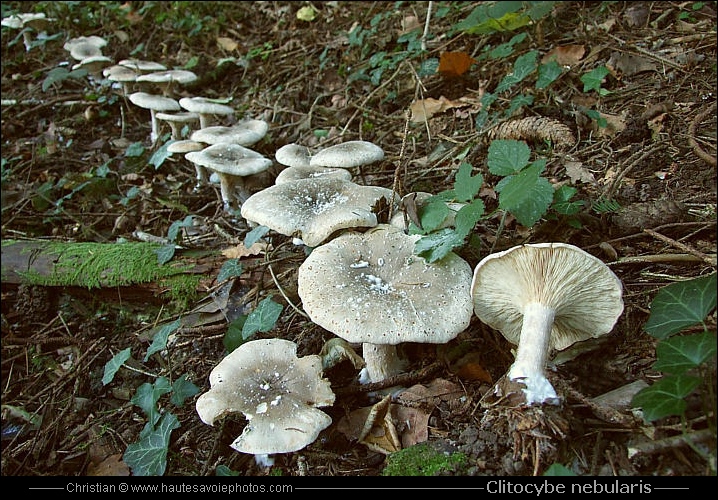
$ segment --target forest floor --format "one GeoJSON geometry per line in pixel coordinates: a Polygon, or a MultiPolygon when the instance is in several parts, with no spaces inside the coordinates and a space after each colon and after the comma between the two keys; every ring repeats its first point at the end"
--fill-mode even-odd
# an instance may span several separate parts
{"type": "MultiPolygon", "coordinates": [[[[191,215],[176,256],[204,271],[184,295],[158,281],[117,287],[43,286],[2,279],[2,474],[16,476],[130,475],[131,469],[123,455],[139,439],[148,418],[133,398],[140,385],[184,378],[198,388],[177,406],[157,396],[160,413],[173,412],[179,424],[168,436],[165,476],[216,475],[220,468],[245,476],[381,476],[397,449],[425,442],[445,460],[437,475],[526,476],[543,474],[556,463],[581,476],[709,476],[715,474],[715,357],[701,386],[688,397],[684,420],[672,415],[647,423],[630,403],[632,389],[656,382],[656,339],[644,331],[653,298],[666,285],[716,272],[716,7],[714,2],[556,2],[551,12],[514,29],[471,33],[458,30],[477,4],[458,2],[314,2],[314,18],[299,19],[300,2],[130,2],[123,4],[80,2],[3,2],[3,14],[41,10],[58,19],[46,28],[48,38],[26,51],[17,30],[2,29],[2,240],[111,243],[136,240],[143,234],[161,238],[191,215]],[[274,455],[274,465],[264,466],[229,447],[247,423],[239,413],[210,426],[201,421],[195,409],[196,398],[209,389],[209,373],[224,356],[228,325],[269,296],[284,307],[274,326],[252,338],[283,338],[297,343],[299,356],[316,355],[333,335],[303,316],[297,292],[297,269],[307,254],[287,236],[269,232],[260,251],[241,253],[248,225],[223,211],[218,184],[195,190],[195,170],[178,154],[167,158],[157,168],[149,161],[159,146],[150,144],[149,111],[134,106],[106,81],[47,75],[71,60],[62,43],[71,38],[92,35],[107,39],[103,54],[115,62],[131,57],[195,71],[200,81],[178,90],[179,95],[229,99],[237,115],[220,120],[224,125],[245,117],[268,121],[269,133],[252,148],[269,158],[283,145],[296,142],[314,150],[357,138],[380,145],[386,157],[355,174],[354,182],[396,189],[397,194],[450,190],[458,166],[464,162],[483,175],[486,216],[474,227],[474,239],[455,251],[473,267],[487,254],[525,243],[562,242],[577,246],[605,261],[623,283],[624,312],[609,335],[552,359],[551,378],[562,398],[561,406],[488,408],[480,401],[511,365],[513,345],[474,317],[469,327],[446,345],[408,344],[401,349],[409,364],[402,385],[412,389],[394,398],[390,412],[400,443],[358,443],[358,431],[374,401],[355,381],[356,367],[344,361],[325,373],[337,397],[332,406],[322,408],[333,420],[316,441],[296,452],[274,455]],[[501,120],[540,116],[569,128],[575,140],[565,148],[552,147],[538,134],[515,135],[530,145],[533,157],[546,159],[545,177],[555,186],[572,186],[584,204],[573,220],[550,213],[528,228],[497,208],[496,176],[487,169],[487,150],[501,120]],[[546,88],[536,88],[536,73],[499,94],[491,109],[494,125],[478,124],[482,97],[515,70],[517,59],[531,51],[558,58],[563,73],[546,88]],[[183,319],[164,349],[146,358],[156,327],[183,319]],[[108,362],[128,347],[132,355],[108,385],[102,382],[108,362]],[[230,255],[242,263],[245,272],[219,284],[218,271],[230,255]],[[610,71],[588,90],[580,77],[601,66],[610,71]],[[446,53],[463,54],[444,60],[442,71],[423,71],[423,64],[446,53]],[[629,391],[619,400],[593,399],[620,388],[629,391]],[[679,436],[692,432],[705,437],[691,447],[679,436]],[[417,119],[416,102],[439,104],[417,119]],[[507,112],[518,96],[531,97],[532,102],[507,112]],[[489,50],[503,46],[508,52],[488,57],[489,50]],[[465,55],[476,62],[459,68],[465,55]]],[[[706,322],[715,333],[715,311],[706,322]]]]}

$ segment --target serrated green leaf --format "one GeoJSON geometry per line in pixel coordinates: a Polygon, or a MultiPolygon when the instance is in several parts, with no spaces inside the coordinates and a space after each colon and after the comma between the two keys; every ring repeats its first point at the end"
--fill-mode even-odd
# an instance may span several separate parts
{"type": "Polygon", "coordinates": [[[538,69],[538,77],[534,88],[541,89],[546,88],[562,74],[563,70],[559,64],[554,59],[545,64],[541,64],[538,69]]]}
{"type": "Polygon", "coordinates": [[[172,385],[172,394],[169,401],[176,406],[181,407],[187,398],[190,398],[199,393],[200,389],[188,379],[187,374],[182,374],[172,385]]]}
{"type": "Polygon", "coordinates": [[[123,455],[123,460],[131,469],[134,476],[163,476],[167,466],[167,454],[172,430],[179,428],[180,424],[176,416],[171,413],[165,413],[160,420],[156,429],[148,422],[140,434],[140,440],[129,445],[123,455]]]}
{"type": "Polygon", "coordinates": [[[542,217],[546,214],[552,202],[554,190],[550,182],[539,175],[545,166],[543,161],[537,161],[516,175],[504,178],[494,187],[499,193],[499,207],[511,213],[519,223],[526,227],[531,227],[542,217]]]}
{"type": "Polygon", "coordinates": [[[169,145],[176,141],[171,140],[165,143],[153,153],[148,162],[155,167],[155,170],[159,169],[166,159],[173,155],[167,151],[169,145]]]}
{"type": "Polygon", "coordinates": [[[467,162],[462,162],[459,167],[455,176],[454,191],[456,197],[456,201],[463,202],[469,202],[478,194],[483,182],[483,178],[481,174],[472,175],[473,166],[467,162]]]}
{"type": "Polygon", "coordinates": [[[172,259],[175,253],[176,249],[174,244],[168,244],[154,250],[157,255],[159,265],[163,265],[168,262],[172,259]]]}
{"type": "Polygon", "coordinates": [[[238,260],[240,259],[230,259],[225,262],[220,269],[217,279],[218,282],[222,282],[228,279],[240,276],[243,271],[243,264],[238,260]]]}
{"type": "Polygon", "coordinates": [[[419,210],[419,216],[422,228],[419,234],[427,234],[437,229],[444,222],[451,212],[451,211],[444,200],[437,196],[433,196],[427,200],[426,204],[419,210]]]}
{"type": "Polygon", "coordinates": [[[558,213],[564,215],[573,215],[579,212],[586,204],[583,200],[575,200],[571,201],[571,199],[577,192],[576,188],[564,184],[554,191],[553,201],[551,207],[558,213]]]}
{"type": "Polygon", "coordinates": [[[687,404],[684,398],[690,394],[700,383],[701,379],[696,377],[681,375],[672,375],[664,378],[655,383],[651,386],[643,389],[636,394],[632,400],[632,405],[642,409],[644,419],[649,422],[654,421],[667,416],[678,415],[682,415],[685,411],[687,404]]]}
{"type": "Polygon", "coordinates": [[[126,361],[130,358],[131,354],[131,348],[128,347],[118,353],[105,364],[104,369],[104,374],[102,380],[103,385],[107,385],[113,380],[116,373],[126,361]]]}
{"type": "Polygon", "coordinates": [[[609,70],[604,66],[600,66],[585,74],[580,77],[580,79],[584,84],[583,92],[587,92],[591,90],[594,90],[600,93],[602,83],[604,78],[609,74],[609,70]]]}
{"type": "Polygon", "coordinates": [[[678,375],[682,374],[688,370],[698,367],[716,355],[716,338],[714,334],[710,332],[686,336],[677,336],[660,341],[656,348],[656,355],[657,361],[653,364],[653,369],[660,371],[678,375]]]}
{"type": "Polygon", "coordinates": [[[416,241],[415,246],[415,253],[425,259],[430,263],[440,260],[451,252],[454,248],[462,246],[464,242],[463,238],[457,234],[455,230],[451,228],[445,228],[423,237],[416,241]]]}
{"type": "Polygon", "coordinates": [[[251,230],[245,235],[244,244],[245,248],[249,248],[256,242],[268,233],[270,229],[268,226],[259,225],[251,230]]]}
{"type": "Polygon", "coordinates": [[[533,50],[516,59],[512,72],[504,77],[497,87],[494,92],[499,93],[504,91],[519,83],[535,70],[537,65],[536,61],[539,51],[533,50]]]}
{"type": "Polygon", "coordinates": [[[231,353],[232,352],[246,341],[242,335],[242,331],[248,315],[242,315],[234,320],[228,325],[228,329],[223,338],[223,344],[227,353],[231,353]]]}
{"type": "Polygon", "coordinates": [[[271,296],[266,298],[261,302],[257,306],[248,316],[246,321],[243,326],[242,331],[242,336],[245,340],[257,332],[265,332],[273,329],[283,309],[282,305],[272,301],[271,296]]]}
{"type": "Polygon", "coordinates": [[[716,272],[709,275],[668,285],[660,289],[651,303],[651,313],[644,327],[645,331],[655,338],[664,339],[690,326],[701,323],[716,306],[716,272]]]}
{"type": "Polygon", "coordinates": [[[141,408],[147,417],[149,422],[153,425],[157,422],[160,417],[157,406],[157,402],[161,396],[170,392],[172,388],[167,378],[163,377],[158,377],[153,384],[145,383],[138,387],[130,402],[141,408]]]}
{"type": "Polygon", "coordinates": [[[153,336],[153,341],[148,350],[144,358],[144,362],[148,361],[149,357],[153,354],[166,348],[167,342],[169,335],[177,330],[181,325],[181,320],[179,318],[173,322],[162,326],[153,336]]]}
{"type": "Polygon", "coordinates": [[[480,199],[476,199],[464,206],[456,213],[455,220],[455,231],[462,240],[472,231],[476,224],[483,216],[485,209],[484,202],[480,199]]]}
{"type": "Polygon", "coordinates": [[[489,170],[493,174],[503,176],[512,175],[526,167],[529,163],[531,151],[528,145],[524,141],[498,139],[491,142],[488,149],[487,161],[489,170]]]}

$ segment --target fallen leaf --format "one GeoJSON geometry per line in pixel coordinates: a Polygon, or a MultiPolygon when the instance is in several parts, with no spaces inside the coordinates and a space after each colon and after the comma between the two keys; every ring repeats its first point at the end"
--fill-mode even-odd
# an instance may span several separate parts
{"type": "Polygon", "coordinates": [[[623,76],[631,76],[642,72],[657,71],[657,66],[650,60],[644,57],[634,55],[626,53],[613,52],[606,64],[606,66],[616,78],[620,79],[623,76]]]}
{"type": "Polygon", "coordinates": [[[472,64],[478,62],[465,52],[443,52],[440,57],[439,66],[437,71],[443,75],[449,77],[455,77],[460,76],[466,72],[470,68],[472,64]]]}
{"type": "Polygon", "coordinates": [[[247,256],[258,255],[264,252],[268,249],[268,245],[266,242],[258,241],[254,243],[247,249],[243,243],[238,244],[237,246],[222,250],[221,254],[230,259],[236,258],[237,259],[247,256]]]}
{"type": "Polygon", "coordinates": [[[438,100],[433,98],[429,98],[413,102],[410,106],[411,116],[410,121],[414,123],[420,123],[428,120],[436,114],[441,113],[449,109],[468,105],[467,104],[459,101],[452,101],[442,96],[438,100]]]}
{"type": "Polygon", "coordinates": [[[593,174],[589,170],[584,167],[582,162],[578,161],[567,161],[565,164],[566,173],[571,180],[572,185],[578,182],[593,184],[596,182],[593,174]]]}
{"type": "Polygon", "coordinates": [[[577,64],[583,57],[585,53],[585,46],[572,44],[573,45],[565,45],[556,47],[550,51],[542,58],[541,63],[544,64],[554,60],[561,66],[572,66],[577,64]]]}
{"type": "Polygon", "coordinates": [[[218,46],[223,50],[228,51],[226,52],[231,52],[237,49],[239,45],[236,41],[230,38],[226,37],[218,37],[216,41],[218,46]]]}
{"type": "Polygon", "coordinates": [[[87,469],[87,476],[129,476],[130,472],[129,468],[122,460],[122,454],[115,454],[108,457],[98,464],[90,463],[87,469]]]}

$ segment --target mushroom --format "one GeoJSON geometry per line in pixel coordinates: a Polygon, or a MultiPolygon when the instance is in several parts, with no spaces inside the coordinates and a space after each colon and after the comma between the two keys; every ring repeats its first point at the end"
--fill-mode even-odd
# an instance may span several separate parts
{"type": "Polygon", "coordinates": [[[311,154],[309,149],[305,146],[299,145],[300,144],[289,143],[279,148],[274,155],[277,162],[283,165],[291,167],[306,167],[310,166],[310,162],[311,154]]]}
{"type": "Polygon", "coordinates": [[[30,29],[40,32],[44,30],[48,23],[54,21],[54,19],[49,18],[48,19],[44,13],[19,13],[3,18],[0,22],[1,25],[12,29],[21,29],[25,48],[28,52],[32,47],[32,40],[30,32],[30,29]]]}
{"type": "Polygon", "coordinates": [[[301,179],[314,178],[336,178],[351,181],[352,175],[348,170],[340,168],[303,166],[290,166],[283,169],[277,176],[275,180],[275,184],[280,184],[301,179]]]}
{"type": "Polygon", "coordinates": [[[234,109],[228,106],[214,102],[208,98],[200,97],[184,97],[179,100],[180,106],[188,111],[197,113],[200,118],[200,128],[204,128],[211,125],[210,121],[214,115],[234,115],[234,109]]]}
{"type": "Polygon", "coordinates": [[[233,143],[248,147],[260,141],[266,134],[270,125],[262,120],[248,119],[239,122],[232,126],[211,126],[201,128],[192,133],[190,139],[212,145],[219,143],[233,143]]]}
{"type": "Polygon", "coordinates": [[[138,73],[128,67],[119,65],[114,65],[103,69],[103,76],[110,81],[120,83],[122,86],[122,92],[125,97],[130,93],[130,84],[136,81],[138,73]]]}
{"type": "Polygon", "coordinates": [[[104,39],[98,36],[93,35],[91,36],[81,36],[69,40],[63,45],[63,49],[70,52],[71,56],[77,60],[81,60],[88,56],[102,55],[101,49],[109,43],[104,39]]]}
{"type": "Polygon", "coordinates": [[[405,234],[400,228],[386,224],[380,224],[364,233],[347,232],[324,244],[313,249],[301,265],[298,272],[298,292],[305,310],[313,322],[351,343],[361,343],[368,382],[377,382],[402,372],[403,366],[396,350],[397,344],[407,342],[445,344],[468,327],[473,314],[470,289],[472,273],[471,266],[454,252],[431,264],[414,253],[414,246],[419,236],[405,234]]]}
{"type": "Polygon", "coordinates": [[[287,340],[273,338],[245,342],[220,361],[210,374],[210,390],[199,397],[196,403],[196,410],[202,422],[213,426],[217,420],[229,414],[240,412],[246,416],[247,423],[243,431],[230,446],[239,452],[257,455],[265,455],[297,451],[311,444],[318,436],[320,432],[332,423],[331,417],[317,408],[334,405],[335,397],[329,381],[322,377],[322,361],[319,355],[310,355],[299,358],[296,353],[297,347],[295,343],[287,340]]]}
{"type": "Polygon", "coordinates": [[[136,82],[148,82],[156,85],[165,96],[170,97],[174,97],[175,93],[175,88],[176,84],[185,85],[196,81],[198,77],[194,72],[186,70],[164,70],[143,74],[137,77],[136,82]]]}
{"type": "MultiPolygon", "coordinates": [[[[187,140],[177,140],[167,145],[167,152],[174,154],[174,153],[183,154],[186,156],[187,153],[200,151],[206,147],[206,145],[197,141],[187,140]]],[[[207,172],[204,167],[195,164],[196,182],[194,190],[198,191],[200,187],[208,182],[207,172]]]]}
{"type": "Polygon", "coordinates": [[[124,66],[129,68],[139,73],[147,73],[157,71],[163,71],[167,70],[166,66],[156,62],[140,60],[138,59],[125,59],[118,62],[118,65],[124,66]]]}
{"type": "Polygon", "coordinates": [[[103,55],[97,55],[95,56],[90,56],[83,59],[72,67],[73,70],[84,69],[97,80],[101,78],[103,70],[112,64],[112,59],[103,55]]]}
{"type": "MultiPolygon", "coordinates": [[[[166,121],[170,125],[171,131],[171,140],[180,140],[182,135],[181,132],[181,128],[182,124],[187,124],[199,121],[199,117],[196,113],[188,112],[167,113],[159,112],[155,115],[158,120],[166,121]]],[[[194,142],[200,142],[199,140],[194,142]]]]}
{"type": "Polygon", "coordinates": [[[350,169],[355,167],[359,167],[380,161],[384,158],[384,152],[380,147],[370,142],[357,140],[355,141],[349,141],[331,146],[323,149],[314,154],[310,160],[310,166],[316,166],[345,168],[350,169]]]}
{"type": "Polygon", "coordinates": [[[134,104],[140,107],[151,110],[151,140],[154,145],[159,137],[159,124],[156,116],[157,112],[176,111],[180,111],[180,106],[177,101],[171,98],[142,92],[136,92],[128,96],[129,100],[134,104]]]}
{"type": "Polygon", "coordinates": [[[391,189],[374,186],[365,186],[337,178],[319,177],[302,179],[273,185],[251,195],[242,205],[241,214],[247,221],[266,226],[279,233],[288,236],[299,236],[306,246],[315,247],[331,236],[336,230],[349,228],[377,226],[377,216],[371,209],[381,199],[392,200],[394,195],[391,189]]]}
{"type": "Polygon", "coordinates": [[[499,331],[510,342],[518,345],[515,359],[507,373],[508,381],[521,384],[526,404],[560,404],[559,398],[544,372],[550,349],[562,350],[577,342],[601,336],[610,332],[623,311],[622,284],[618,277],[600,259],[573,245],[562,243],[541,243],[520,245],[485,257],[476,266],[471,287],[475,314],[482,322],[499,331]]]}
{"type": "Polygon", "coordinates": [[[253,175],[265,171],[272,165],[272,161],[259,153],[238,144],[220,143],[208,147],[200,151],[187,153],[185,157],[196,165],[200,165],[217,173],[220,179],[221,194],[225,212],[230,212],[237,209],[238,201],[244,201],[250,196],[244,185],[243,177],[253,175]],[[240,191],[239,195],[234,191],[238,189],[240,191]]]}

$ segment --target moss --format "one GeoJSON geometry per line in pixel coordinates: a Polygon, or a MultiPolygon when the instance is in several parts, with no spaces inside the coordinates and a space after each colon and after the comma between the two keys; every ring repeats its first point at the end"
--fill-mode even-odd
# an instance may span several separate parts
{"type": "Polygon", "coordinates": [[[49,242],[41,249],[42,253],[53,257],[52,276],[47,276],[31,271],[21,274],[30,284],[46,286],[81,286],[89,289],[103,287],[124,286],[155,281],[180,274],[192,267],[173,263],[159,265],[157,251],[162,245],[140,242],[115,243],[111,244],[88,242],[75,243],[57,242],[49,242]]]}
{"type": "Polygon", "coordinates": [[[450,453],[438,450],[429,443],[420,443],[391,454],[387,458],[387,464],[382,473],[383,476],[436,476],[443,472],[451,472],[466,463],[467,458],[463,453],[457,452],[450,453]]]}
{"type": "Polygon", "coordinates": [[[197,301],[199,298],[198,288],[203,276],[190,274],[179,274],[162,281],[163,285],[167,286],[169,296],[171,301],[175,303],[179,310],[185,310],[191,304],[197,301]]]}

